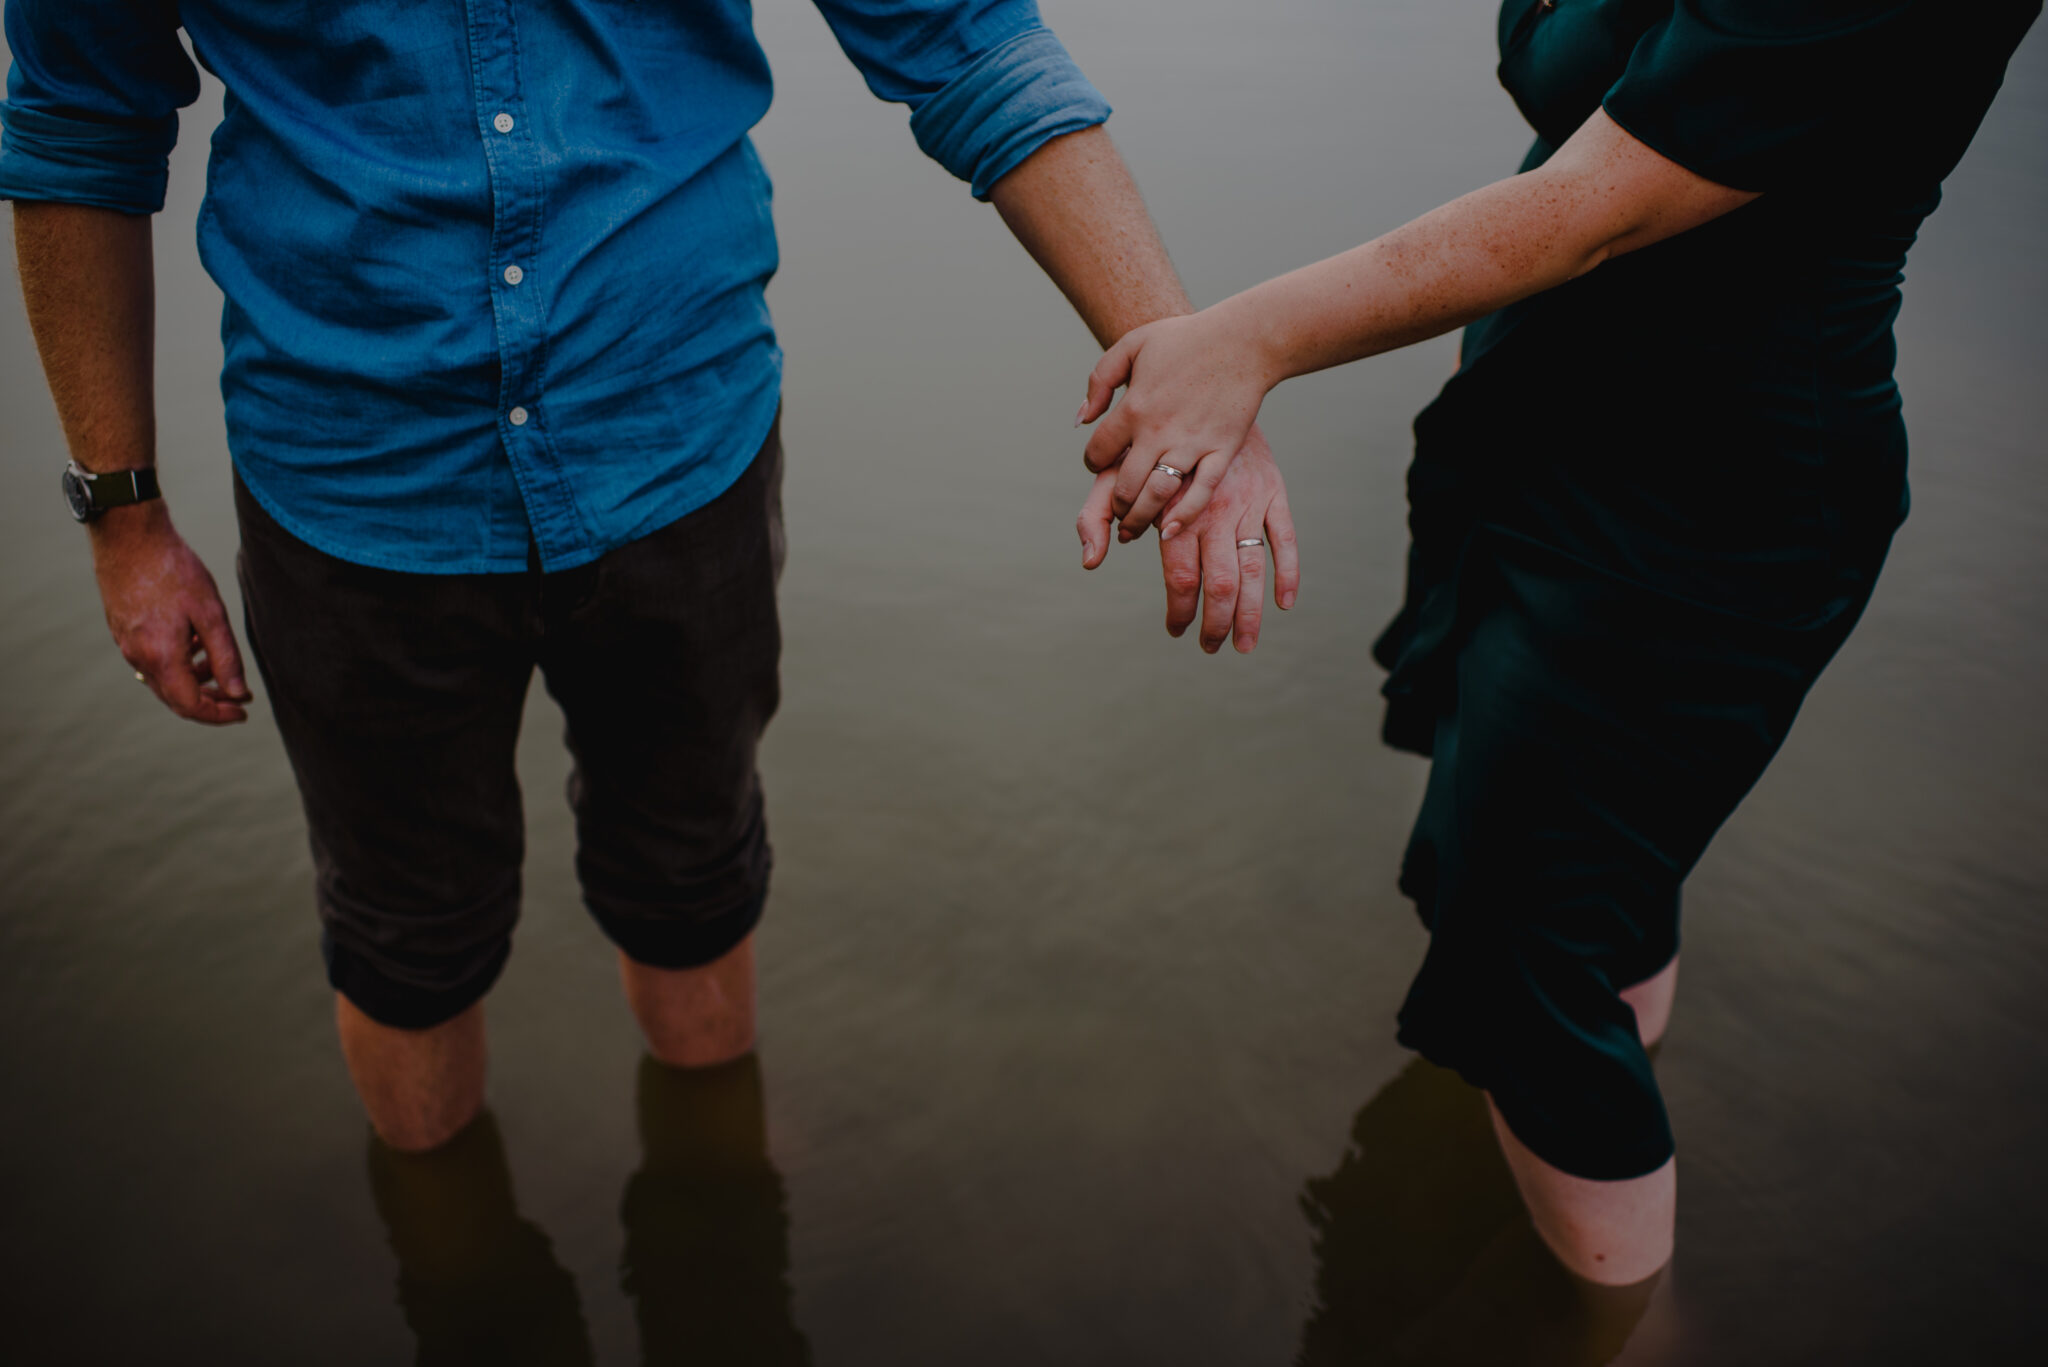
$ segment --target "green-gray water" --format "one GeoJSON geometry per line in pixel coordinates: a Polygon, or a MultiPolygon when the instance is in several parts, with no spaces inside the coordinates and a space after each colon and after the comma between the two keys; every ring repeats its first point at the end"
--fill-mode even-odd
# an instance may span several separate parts
{"type": "MultiPolygon", "coordinates": [[[[1079,1364],[1373,1361],[1390,1287],[1486,1260],[1490,1171],[1459,1175],[1461,1122],[1392,1042],[1392,1016],[1424,941],[1393,879],[1424,768],[1380,747],[1369,641],[1399,595],[1407,424],[1452,364],[1448,341],[1285,387],[1266,409],[1306,548],[1303,597],[1250,659],[1208,657],[1163,635],[1155,552],[1139,545],[1085,577],[1070,521],[1085,488],[1069,419],[1095,348],[995,218],[916,152],[899,109],[874,102],[803,0],[764,0],[756,15],[779,79],[759,144],[777,183],[785,268],[771,296],[789,355],[785,702],[764,757],[779,874],[762,942],[767,1167],[752,1136],[752,1077],[705,1101],[650,1091],[608,951],[575,897],[558,720],[537,688],[521,756],[531,825],[525,920],[491,1010],[493,1100],[518,1216],[487,1153],[465,1199],[494,1212],[453,1308],[399,1278],[409,1235],[406,1177],[366,1158],[364,1125],[333,1045],[297,797],[271,722],[206,733],[149,704],[105,638],[83,541],[56,496],[61,444],[13,286],[0,291],[0,1098],[0,1357],[28,1363],[386,1363],[412,1360],[414,1328],[502,1314],[508,1361],[1079,1364]]],[[[1685,983],[1659,1067],[1681,1143],[1680,1256],[1627,1359],[1651,1364],[2031,1361],[2048,1326],[2048,840],[2048,479],[2042,475],[2048,363],[2048,35],[2036,31],[1910,264],[1900,341],[1917,499],[1870,614],[1688,889],[1685,983]]],[[[1492,77],[1492,8],[1479,0],[1045,0],[1047,16],[1120,110],[1111,125],[1200,301],[1371,236],[1514,167],[1528,135],[1492,77]]],[[[235,545],[216,384],[218,295],[196,265],[191,230],[218,86],[188,116],[158,237],[163,470],[177,520],[226,583],[235,545]]]]}

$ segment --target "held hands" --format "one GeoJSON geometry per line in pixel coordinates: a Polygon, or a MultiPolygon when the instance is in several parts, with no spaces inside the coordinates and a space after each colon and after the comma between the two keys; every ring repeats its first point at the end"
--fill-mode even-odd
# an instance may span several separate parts
{"type": "Polygon", "coordinates": [[[1117,539],[1127,543],[1158,521],[1168,604],[1166,629],[1178,638],[1201,612],[1201,648],[1212,654],[1229,638],[1241,654],[1256,648],[1261,623],[1267,554],[1273,558],[1275,602],[1291,609],[1299,589],[1300,574],[1295,532],[1283,482],[1256,418],[1265,395],[1281,377],[1267,363],[1249,330],[1219,308],[1168,319],[1132,330],[1108,349],[1092,372],[1077,425],[1109,415],[1092,433],[1083,460],[1098,477],[1078,520],[1084,567],[1093,570],[1108,554],[1112,519],[1119,523],[1117,539]],[[1112,396],[1128,385],[1122,401],[1110,412],[1112,396]]]}
{"type": "Polygon", "coordinates": [[[246,721],[246,704],[251,701],[234,635],[214,579],[199,558],[173,528],[160,503],[112,510],[92,527],[95,570],[110,631],[123,657],[174,714],[203,724],[226,725],[246,721]]]}
{"type": "MultiPolygon", "coordinates": [[[[1202,624],[1199,639],[1204,652],[1214,653],[1230,638],[1241,654],[1256,648],[1264,605],[1266,561],[1270,551],[1275,572],[1275,600],[1282,609],[1291,608],[1298,592],[1300,575],[1295,533],[1282,480],[1265,437],[1253,426],[1197,518],[1184,513],[1193,489],[1166,504],[1168,518],[1187,525],[1187,533],[1160,542],[1167,597],[1166,630],[1178,638],[1196,618],[1199,605],[1202,624]]],[[[1120,472],[1113,467],[1100,473],[1077,522],[1085,568],[1092,570],[1103,562],[1109,552],[1113,502],[1120,472]]],[[[1225,460],[1209,462],[1221,469],[1225,460]]]]}
{"type": "Polygon", "coordinates": [[[1101,418],[1118,387],[1129,386],[1122,400],[1091,435],[1083,461],[1095,472],[1117,471],[1108,507],[1121,522],[1120,541],[1134,540],[1172,503],[1162,523],[1162,538],[1170,543],[1182,527],[1193,525],[1222,484],[1234,456],[1246,445],[1265,395],[1281,377],[1269,368],[1251,333],[1220,308],[1211,308],[1195,315],[1166,319],[1132,330],[1107,350],[1090,375],[1087,398],[1077,417],[1077,426],[1101,418]]]}

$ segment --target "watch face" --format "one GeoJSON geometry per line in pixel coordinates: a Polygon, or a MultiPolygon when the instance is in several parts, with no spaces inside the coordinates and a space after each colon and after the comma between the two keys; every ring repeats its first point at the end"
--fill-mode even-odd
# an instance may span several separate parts
{"type": "Polygon", "coordinates": [[[62,476],[62,485],[65,498],[74,519],[80,522],[88,521],[94,512],[90,489],[85,480],[72,469],[67,467],[62,476]]]}

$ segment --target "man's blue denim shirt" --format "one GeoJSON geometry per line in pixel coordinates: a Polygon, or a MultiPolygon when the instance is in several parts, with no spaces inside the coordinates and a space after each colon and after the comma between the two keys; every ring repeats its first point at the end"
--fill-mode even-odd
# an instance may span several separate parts
{"type": "MultiPolygon", "coordinates": [[[[225,294],[223,389],[231,454],[251,491],[286,528],[320,550],[360,564],[435,574],[524,570],[532,542],[549,570],[583,563],[712,501],[738,477],[764,440],[779,404],[781,362],[763,292],[778,263],[768,180],[747,136],[771,103],[771,75],[742,0],[7,0],[6,33],[13,57],[0,138],[0,198],[78,202],[141,215],[161,209],[179,109],[196,99],[199,79],[176,30],[227,89],[198,227],[202,260],[225,294]]],[[[980,195],[1049,138],[1103,122],[1110,110],[1026,0],[816,0],[876,96],[908,105],[919,146],[980,195]]]]}

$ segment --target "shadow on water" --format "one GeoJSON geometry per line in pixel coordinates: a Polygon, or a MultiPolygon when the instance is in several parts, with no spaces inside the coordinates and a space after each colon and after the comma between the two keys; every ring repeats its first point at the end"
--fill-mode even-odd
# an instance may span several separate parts
{"type": "MultiPolygon", "coordinates": [[[[643,1058],[638,1074],[636,1106],[643,1160],[622,1195],[621,1284],[634,1305],[643,1363],[650,1367],[687,1363],[740,1363],[785,1367],[811,1363],[810,1347],[793,1322],[785,1187],[768,1154],[759,1060],[750,1057],[720,1068],[684,1073],[643,1058]]],[[[575,1367],[595,1361],[578,1289],[542,1230],[519,1215],[502,1137],[488,1112],[447,1147],[427,1155],[400,1154],[371,1137],[369,1163],[371,1193],[398,1261],[398,1300],[417,1343],[420,1366],[575,1367]]]]}
{"type": "Polygon", "coordinates": [[[1353,1121],[1350,1144],[1335,1172],[1306,1182],[1299,1200],[1314,1233],[1316,1301],[1297,1352],[1296,1367],[1357,1367],[1361,1364],[1401,1364],[1406,1367],[1496,1367],[1505,1362],[1537,1367],[1595,1367],[1615,1360],[1646,1314],[1660,1277],[1621,1289],[1598,1286],[1573,1277],[1549,1254],[1529,1221],[1493,1133],[1484,1097],[1455,1074],[1418,1058],[1367,1103],[1353,1121]]]}

